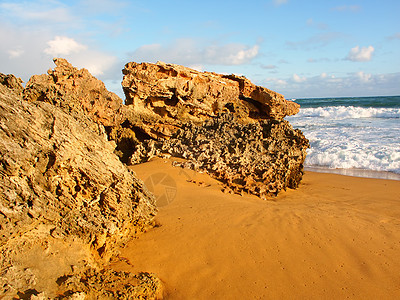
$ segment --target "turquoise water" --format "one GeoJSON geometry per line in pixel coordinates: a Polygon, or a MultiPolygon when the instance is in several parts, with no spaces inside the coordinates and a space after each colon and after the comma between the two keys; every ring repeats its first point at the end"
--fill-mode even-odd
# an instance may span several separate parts
{"type": "Polygon", "coordinates": [[[321,98],[303,99],[294,100],[301,105],[300,111],[297,115],[285,118],[295,127],[301,129],[310,142],[310,147],[305,163],[306,167],[336,170],[343,170],[348,173],[357,170],[371,171],[372,173],[385,172],[400,174],[400,96],[382,96],[378,97],[321,98]]]}

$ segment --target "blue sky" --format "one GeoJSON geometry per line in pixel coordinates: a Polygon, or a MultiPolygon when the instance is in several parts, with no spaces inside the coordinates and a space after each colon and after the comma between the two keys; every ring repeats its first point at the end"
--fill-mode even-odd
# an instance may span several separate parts
{"type": "Polygon", "coordinates": [[[244,75],[255,83],[279,92],[289,98],[388,95],[400,95],[400,0],[313,1],[309,0],[223,1],[214,0],[192,1],[157,1],[153,0],[141,1],[87,0],[64,1],[54,0],[8,1],[0,0],[0,72],[13,74],[27,81],[31,75],[44,73],[53,66],[52,57],[64,57],[77,67],[85,67],[94,75],[105,82],[107,87],[122,97],[120,85],[122,78],[121,68],[129,61],[164,62],[182,64],[199,70],[244,75]]]}

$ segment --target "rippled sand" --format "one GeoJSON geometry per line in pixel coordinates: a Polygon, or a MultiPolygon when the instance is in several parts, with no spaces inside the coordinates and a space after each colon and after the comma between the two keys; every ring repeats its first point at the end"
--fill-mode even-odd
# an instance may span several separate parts
{"type": "Polygon", "coordinates": [[[156,220],[160,226],[153,229],[134,240],[122,251],[121,256],[127,259],[113,265],[118,270],[155,272],[164,281],[166,299],[391,299],[400,298],[400,181],[351,177],[342,175],[307,172],[299,189],[286,191],[271,201],[263,201],[256,197],[225,194],[221,191],[222,185],[204,174],[172,167],[170,161],[157,160],[133,167],[138,176],[145,181],[158,198],[160,207],[156,220]]]}

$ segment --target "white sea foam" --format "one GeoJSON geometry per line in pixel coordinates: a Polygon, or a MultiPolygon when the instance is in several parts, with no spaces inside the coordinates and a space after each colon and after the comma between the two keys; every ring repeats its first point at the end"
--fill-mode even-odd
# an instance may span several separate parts
{"type": "Polygon", "coordinates": [[[300,110],[300,112],[295,116],[299,118],[308,117],[320,117],[334,119],[345,119],[349,118],[353,119],[362,118],[400,118],[400,108],[377,108],[367,107],[369,108],[349,106],[348,107],[342,106],[329,106],[327,107],[305,108],[300,110]]]}
{"type": "Polygon", "coordinates": [[[400,174],[400,108],[369,108],[359,107],[330,106],[326,107],[302,108],[297,115],[287,118],[294,127],[301,129],[310,142],[311,147],[308,151],[305,165],[310,167],[315,166],[320,166],[335,169],[359,169],[394,172],[400,174]]]}

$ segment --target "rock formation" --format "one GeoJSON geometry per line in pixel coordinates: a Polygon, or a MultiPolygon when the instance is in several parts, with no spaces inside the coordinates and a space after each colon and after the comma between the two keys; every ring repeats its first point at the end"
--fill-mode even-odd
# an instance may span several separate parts
{"type": "Polygon", "coordinates": [[[16,78],[15,76],[10,74],[8,75],[0,73],[0,85],[2,85],[5,87],[6,87],[11,90],[18,95],[20,95],[24,89],[22,85],[22,81],[20,78],[16,78]]]}
{"type": "Polygon", "coordinates": [[[282,189],[297,187],[301,179],[308,141],[299,130],[295,130],[283,118],[298,112],[299,106],[277,93],[253,84],[246,77],[202,72],[171,64],[128,63],[123,71],[124,76],[122,84],[126,97],[126,104],[86,70],[76,68],[63,59],[55,59],[56,68],[46,74],[32,76],[24,89],[21,80],[11,75],[0,75],[0,297],[29,299],[68,298],[126,298],[157,299],[161,297],[162,285],[155,275],[147,273],[133,274],[112,271],[104,265],[116,256],[116,247],[152,225],[155,212],[152,195],[125,165],[143,162],[156,155],[169,155],[186,159],[180,166],[206,171],[224,183],[227,191],[238,193],[248,192],[264,198],[275,195],[282,189]]]}
{"type": "MultiPolygon", "coordinates": [[[[64,69],[61,73],[51,72],[55,83],[41,93],[33,93],[32,85],[38,86],[36,79],[30,80],[29,90],[22,91],[24,95],[38,95],[52,104],[39,101],[23,101],[20,81],[11,75],[0,75],[0,90],[0,297],[26,297],[43,293],[48,297],[53,298],[62,292],[61,287],[64,278],[88,278],[87,270],[93,269],[97,272],[116,254],[114,249],[152,224],[156,210],[153,203],[153,197],[139,180],[121,162],[114,153],[115,143],[108,140],[103,125],[95,123],[83,114],[88,114],[100,123],[110,124],[115,121],[110,106],[104,105],[110,114],[95,114],[97,103],[92,106],[93,110],[88,110],[82,103],[91,103],[91,98],[83,95],[84,77],[80,82],[78,74],[87,73],[83,71],[65,75],[64,69]],[[76,118],[66,113],[64,104],[71,106],[75,103],[85,111],[76,118]],[[67,78],[62,79],[60,74],[76,79],[77,90],[58,84],[59,80],[66,82],[67,78]],[[63,104],[63,99],[69,100],[63,104]]],[[[78,288],[74,289],[65,290],[69,296],[76,292],[89,292],[78,288]]],[[[127,274],[105,273],[116,278],[127,274]]],[[[94,101],[104,101],[96,94],[94,101]]],[[[140,275],[136,281],[141,282],[140,275]]]]}
{"type": "Polygon", "coordinates": [[[123,72],[124,76],[122,84],[126,99],[126,104],[130,106],[131,113],[127,115],[129,122],[133,123],[151,138],[164,137],[169,137],[186,122],[191,121],[198,124],[223,112],[229,111],[235,115],[241,123],[246,123],[261,119],[269,119],[280,120],[286,116],[296,114],[299,109],[299,105],[293,102],[285,100],[283,96],[266,88],[252,84],[247,78],[234,75],[224,75],[207,72],[200,72],[181,66],[159,62],[156,64],[131,62],[125,65],[123,72]]]}
{"type": "Polygon", "coordinates": [[[305,159],[308,141],[299,130],[295,130],[282,118],[298,113],[299,105],[294,102],[285,100],[283,96],[263,87],[254,85],[245,77],[233,75],[223,75],[206,72],[200,72],[177,65],[161,63],[153,64],[146,63],[138,64],[133,62],[125,65],[123,72],[124,78],[122,84],[126,97],[125,122],[112,130],[110,137],[115,139],[121,152],[124,162],[133,164],[145,161],[156,155],[168,154],[189,160],[180,165],[209,172],[213,176],[225,183],[227,189],[237,193],[248,192],[262,197],[278,195],[279,190],[297,187],[303,175],[303,163],[305,159]]]}
{"type": "Polygon", "coordinates": [[[276,196],[282,189],[295,188],[299,185],[303,174],[303,164],[308,146],[308,142],[299,130],[294,130],[287,121],[263,120],[254,123],[240,124],[233,114],[223,114],[217,117],[207,120],[201,125],[196,125],[192,123],[187,123],[168,140],[154,141],[150,140],[141,144],[131,158],[133,163],[146,160],[156,155],[168,155],[185,159],[185,161],[175,164],[180,166],[193,169],[197,171],[205,171],[215,178],[223,182],[227,191],[241,194],[245,192],[253,194],[265,199],[269,196],[276,196]]]}
{"type": "Polygon", "coordinates": [[[24,92],[24,99],[30,101],[43,101],[62,108],[69,113],[72,112],[82,113],[94,120],[96,122],[105,126],[114,126],[120,123],[122,115],[121,111],[123,104],[121,99],[115,94],[107,90],[103,82],[94,77],[85,69],[77,69],[64,59],[60,58],[53,59],[56,65],[54,70],[49,69],[48,74],[32,76],[26,85],[24,92]]]}

